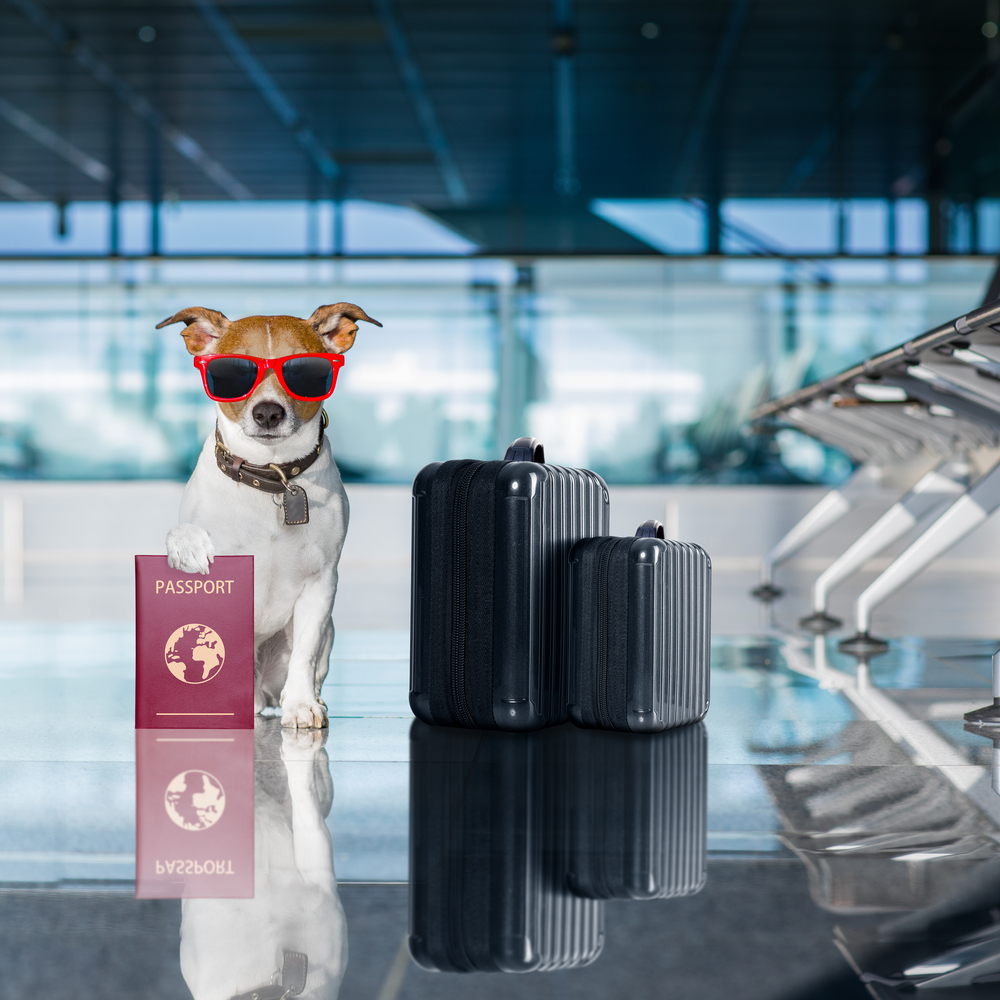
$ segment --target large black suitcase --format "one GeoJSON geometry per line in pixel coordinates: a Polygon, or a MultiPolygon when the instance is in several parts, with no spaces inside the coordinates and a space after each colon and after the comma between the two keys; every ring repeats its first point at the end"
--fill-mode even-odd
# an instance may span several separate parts
{"type": "Polygon", "coordinates": [[[567,769],[569,843],[566,880],[571,891],[591,899],[651,899],[694,895],[705,885],[707,852],[707,740],[704,725],[700,723],[640,738],[623,733],[575,730],[569,734],[567,769]]]}
{"type": "Polygon", "coordinates": [[[604,939],[604,903],[571,894],[565,883],[566,842],[565,799],[558,776],[567,727],[534,734],[511,734],[431,727],[415,720],[410,732],[410,892],[409,949],[416,963],[432,971],[530,972],[586,966],[600,954],[604,939]]]}
{"type": "Polygon", "coordinates": [[[711,564],[707,553],[695,544],[664,540],[662,524],[651,519],[640,526],[634,538],[588,538],[576,544],[570,554],[570,718],[581,727],[651,733],[702,719],[709,708],[711,564]]]}
{"type": "Polygon", "coordinates": [[[413,507],[410,707],[419,720],[436,725],[527,731],[566,721],[568,652],[566,604],[567,554],[576,540],[608,531],[609,499],[605,483],[595,472],[545,465],[542,447],[535,439],[522,438],[512,444],[504,461],[451,461],[428,465],[418,473],[413,486],[413,507]]]}

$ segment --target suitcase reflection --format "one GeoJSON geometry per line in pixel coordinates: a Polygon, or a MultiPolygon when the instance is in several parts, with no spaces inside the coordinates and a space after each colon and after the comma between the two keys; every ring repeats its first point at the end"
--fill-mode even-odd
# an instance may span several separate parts
{"type": "Polygon", "coordinates": [[[282,729],[279,720],[260,720],[255,731],[137,731],[137,895],[141,898],[182,898],[180,961],[182,974],[195,1000],[258,994],[260,998],[285,995],[333,1000],[338,994],[347,958],[346,926],[334,872],[332,842],[326,822],[333,795],[324,731],[282,729]]]}
{"type": "Polygon", "coordinates": [[[411,728],[410,801],[410,953],[417,963],[431,971],[533,972],[584,967],[597,959],[604,945],[604,900],[679,897],[696,893],[705,885],[707,774],[706,735],[701,723],[649,736],[582,730],[567,726],[531,734],[511,734],[430,727],[418,721],[411,728]]]}

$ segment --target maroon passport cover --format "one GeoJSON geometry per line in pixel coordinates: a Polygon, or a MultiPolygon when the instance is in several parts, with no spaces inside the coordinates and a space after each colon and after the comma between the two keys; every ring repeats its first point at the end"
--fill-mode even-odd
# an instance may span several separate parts
{"type": "Polygon", "coordinates": [[[136,735],[136,896],[142,898],[252,898],[254,893],[254,733],[247,730],[216,730],[202,733],[179,729],[137,730],[136,735]]]}
{"type": "Polygon", "coordinates": [[[136,728],[252,729],[254,724],[253,691],[254,677],[253,556],[216,556],[208,575],[188,574],[168,568],[166,556],[136,556],[136,728]]]}

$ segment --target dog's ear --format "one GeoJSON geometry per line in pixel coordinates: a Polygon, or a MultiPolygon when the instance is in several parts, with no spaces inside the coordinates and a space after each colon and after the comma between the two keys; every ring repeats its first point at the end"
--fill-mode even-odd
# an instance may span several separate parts
{"type": "Polygon", "coordinates": [[[330,352],[343,354],[353,345],[358,328],[356,320],[366,321],[380,327],[381,323],[370,317],[358,306],[344,301],[334,304],[321,306],[311,315],[307,321],[329,346],[330,352]]]}
{"type": "Polygon", "coordinates": [[[191,307],[178,312],[155,326],[159,329],[180,322],[187,324],[181,335],[185,341],[188,351],[193,355],[208,353],[230,325],[230,321],[220,312],[202,307],[191,307]]]}

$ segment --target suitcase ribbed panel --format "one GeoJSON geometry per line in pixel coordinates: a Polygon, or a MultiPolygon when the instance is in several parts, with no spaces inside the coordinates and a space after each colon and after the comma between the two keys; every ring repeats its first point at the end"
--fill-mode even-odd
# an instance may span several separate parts
{"type": "Polygon", "coordinates": [[[625,731],[656,732],[697,721],[707,713],[709,697],[711,563],[705,551],[695,544],[648,538],[591,538],[576,544],[569,557],[571,635],[566,645],[570,654],[569,712],[577,726],[625,731]]]}
{"type": "Polygon", "coordinates": [[[707,852],[707,743],[704,725],[698,724],[640,738],[626,734],[577,730],[571,739],[567,783],[570,789],[567,883],[572,892],[590,899],[648,899],[693,895],[705,885],[707,852]]]}
{"type": "Polygon", "coordinates": [[[665,686],[662,713],[668,727],[686,724],[702,718],[707,711],[709,698],[711,566],[708,555],[698,545],[667,540],[665,553],[667,626],[665,633],[667,644],[665,686]]]}
{"type": "Polygon", "coordinates": [[[604,907],[599,900],[585,898],[551,890],[546,894],[538,911],[538,938],[541,960],[536,970],[540,972],[582,967],[590,964],[600,955],[604,945],[604,907]]]}
{"type": "Polygon", "coordinates": [[[527,735],[475,732],[427,726],[417,720],[410,730],[410,880],[409,948],[415,961],[426,969],[456,972],[524,972],[576,968],[590,963],[600,954],[604,939],[604,907],[602,901],[573,896],[565,885],[566,797],[559,770],[565,735],[559,730],[527,735]]]}
{"type": "Polygon", "coordinates": [[[422,470],[414,480],[411,619],[411,706],[417,717],[430,724],[523,730],[558,724],[566,720],[568,669],[568,551],[579,538],[607,533],[609,518],[608,493],[602,479],[592,472],[524,462],[486,463],[464,461],[437,463],[422,470]],[[496,476],[492,499],[496,509],[484,510],[486,476],[496,476]],[[491,553],[484,548],[485,537],[473,535],[477,524],[493,532],[491,553]],[[495,574],[495,586],[483,578],[482,573],[495,574]],[[471,559],[467,574],[458,571],[471,559]],[[507,489],[516,478],[519,490],[507,489]],[[534,477],[535,490],[525,490],[534,477]]]}
{"type": "Polygon", "coordinates": [[[658,749],[666,779],[661,789],[664,803],[660,812],[664,843],[669,846],[656,854],[660,873],[656,880],[660,887],[658,898],[689,895],[699,892],[705,884],[707,873],[707,735],[701,723],[658,736],[658,749]]]}
{"type": "Polygon", "coordinates": [[[545,696],[551,723],[563,723],[567,717],[569,662],[569,617],[565,610],[569,607],[568,554],[573,545],[582,538],[606,534],[609,524],[609,508],[606,487],[602,479],[590,471],[546,465],[546,476],[541,488],[540,586],[539,590],[543,597],[543,625],[542,656],[551,667],[541,673],[550,680],[545,696]]]}

